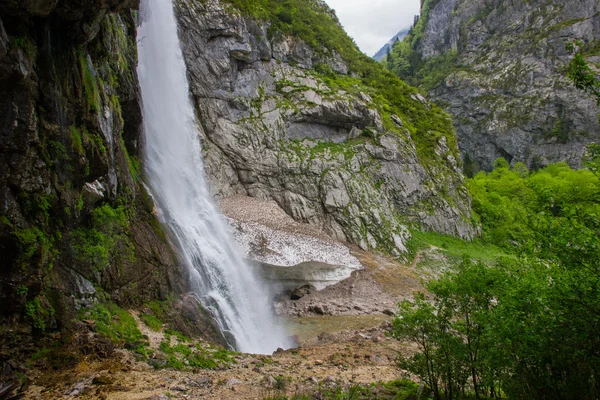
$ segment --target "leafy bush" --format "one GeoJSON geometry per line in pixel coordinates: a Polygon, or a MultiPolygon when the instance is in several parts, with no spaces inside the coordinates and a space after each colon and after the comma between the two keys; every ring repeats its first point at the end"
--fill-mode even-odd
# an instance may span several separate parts
{"type": "Polygon", "coordinates": [[[515,249],[527,245],[534,238],[535,230],[550,220],[556,222],[560,220],[569,220],[574,214],[584,218],[592,218],[600,214],[600,179],[589,170],[573,170],[565,163],[552,164],[536,172],[530,173],[524,165],[518,163],[511,169],[505,159],[498,159],[494,164],[496,168],[492,173],[479,172],[468,184],[473,200],[473,207],[483,226],[483,236],[486,241],[507,248],[515,249]]]}
{"type": "MultiPolygon", "coordinates": [[[[597,377],[600,370],[600,360],[597,356],[600,340],[597,330],[600,320],[600,185],[599,176],[590,170],[573,170],[563,163],[553,164],[531,174],[524,165],[517,164],[511,169],[505,159],[495,161],[496,170],[488,174],[480,173],[470,182],[474,207],[481,219],[484,239],[519,253],[520,257],[502,257],[489,266],[466,257],[457,269],[449,271],[427,285],[432,301],[422,294],[415,296],[415,300],[401,302],[393,326],[393,337],[417,343],[420,351],[412,357],[404,358],[400,366],[423,378],[436,398],[455,399],[470,391],[476,398],[545,399],[596,399],[600,394],[597,377]]],[[[593,155],[585,162],[592,167],[598,158],[593,155]]]]}

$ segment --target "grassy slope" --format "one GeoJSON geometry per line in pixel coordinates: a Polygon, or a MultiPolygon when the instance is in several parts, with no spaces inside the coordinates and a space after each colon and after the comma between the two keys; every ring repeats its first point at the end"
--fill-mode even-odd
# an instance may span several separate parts
{"type": "Polygon", "coordinates": [[[342,89],[353,91],[359,90],[370,94],[374,101],[374,105],[383,117],[386,129],[393,131],[398,129],[389,118],[393,114],[398,115],[404,123],[417,147],[418,154],[423,164],[430,165],[440,161],[433,150],[439,138],[445,136],[451,149],[457,154],[457,141],[453,129],[451,119],[440,108],[423,104],[410,96],[418,93],[416,89],[406,84],[393,73],[362,53],[341,26],[334,12],[318,0],[222,0],[246,16],[271,23],[268,33],[272,38],[281,35],[293,36],[301,39],[311,46],[317,55],[325,56],[337,53],[346,61],[350,69],[350,76],[336,74],[327,66],[317,65],[314,71],[342,89]]]}

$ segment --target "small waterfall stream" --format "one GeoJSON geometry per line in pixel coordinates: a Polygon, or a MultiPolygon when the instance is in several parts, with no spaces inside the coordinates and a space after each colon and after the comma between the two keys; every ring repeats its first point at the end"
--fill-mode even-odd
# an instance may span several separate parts
{"type": "Polygon", "coordinates": [[[190,98],[185,65],[177,32],[177,25],[171,0],[142,0],[140,15],[141,25],[138,31],[139,77],[142,90],[145,146],[144,164],[147,182],[160,210],[161,219],[178,248],[181,262],[189,274],[191,290],[206,309],[210,310],[227,340],[239,352],[270,353],[279,347],[285,347],[285,332],[276,322],[270,306],[267,291],[237,249],[223,219],[213,203],[204,178],[203,162],[194,113],[190,98]]]}

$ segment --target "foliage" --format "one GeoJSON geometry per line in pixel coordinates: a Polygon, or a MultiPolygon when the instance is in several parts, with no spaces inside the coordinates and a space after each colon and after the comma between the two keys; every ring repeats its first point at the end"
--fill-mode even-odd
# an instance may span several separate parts
{"type": "Polygon", "coordinates": [[[483,172],[478,173],[468,184],[473,200],[473,209],[478,216],[483,226],[483,238],[488,242],[502,247],[515,249],[532,245],[531,241],[537,229],[550,221],[570,221],[574,218],[593,218],[600,214],[600,178],[589,170],[573,170],[565,163],[552,164],[536,172],[530,173],[524,165],[518,163],[511,169],[505,159],[497,159],[494,171],[487,174],[483,172]]]}
{"type": "Polygon", "coordinates": [[[55,310],[50,306],[43,306],[39,296],[33,299],[32,301],[28,301],[25,306],[25,315],[27,319],[29,319],[34,329],[41,331],[44,331],[46,328],[46,321],[55,314],[55,310]]]}
{"type": "Polygon", "coordinates": [[[439,55],[430,57],[423,59],[418,49],[431,11],[440,0],[424,0],[421,5],[421,12],[420,16],[415,18],[415,22],[404,39],[395,43],[383,63],[388,69],[410,84],[416,86],[425,91],[428,91],[440,85],[443,81],[457,66],[458,53],[455,51],[449,51],[439,55]]]}
{"type": "Polygon", "coordinates": [[[95,321],[96,327],[96,331],[110,339],[113,343],[120,344],[128,344],[142,342],[144,338],[134,318],[126,311],[113,304],[99,304],[92,308],[85,308],[79,311],[79,319],[84,320],[91,320],[95,321]]]}
{"type": "MultiPolygon", "coordinates": [[[[420,350],[415,356],[401,360],[401,366],[422,378],[437,399],[459,398],[463,393],[471,393],[475,398],[546,399],[576,398],[581,399],[595,399],[600,393],[597,377],[600,370],[600,360],[598,356],[600,315],[600,178],[590,170],[572,170],[565,163],[552,164],[532,174],[523,164],[516,164],[511,168],[506,160],[497,159],[494,172],[486,174],[482,172],[469,182],[473,198],[473,206],[482,222],[483,240],[519,253],[519,257],[500,257],[493,263],[474,262],[468,255],[456,269],[447,272],[427,285],[432,301],[419,294],[414,300],[401,303],[393,327],[394,337],[416,343],[420,350]]],[[[597,160],[597,153],[592,151],[591,160],[597,160]]]]}
{"type": "MultiPolygon", "coordinates": [[[[298,394],[291,396],[282,395],[271,397],[265,397],[265,400],[310,400],[314,399],[333,400],[346,400],[389,399],[402,400],[419,398],[419,385],[407,379],[399,379],[399,380],[388,382],[377,382],[365,385],[356,384],[347,388],[338,386],[334,388],[321,388],[318,392],[313,395],[303,394],[298,394]]],[[[285,380],[285,377],[276,377],[280,380],[285,380]]],[[[427,397],[420,397],[424,399],[427,397]]]]}
{"type": "Polygon", "coordinates": [[[568,75],[573,81],[577,89],[582,90],[596,98],[598,105],[600,105],[600,80],[596,74],[591,68],[586,61],[582,51],[583,45],[581,42],[567,43],[567,50],[574,54],[573,58],[570,62],[568,75]]]}
{"type": "Polygon", "coordinates": [[[93,266],[99,269],[107,268],[112,258],[120,259],[125,256],[131,258],[133,255],[132,244],[126,232],[129,225],[126,212],[123,206],[114,208],[107,204],[93,210],[89,223],[89,227],[85,227],[79,228],[72,233],[72,237],[71,244],[77,261],[93,266]]]}
{"type": "Polygon", "coordinates": [[[166,340],[161,342],[159,347],[166,357],[166,364],[156,367],[171,368],[179,370],[196,369],[217,369],[221,365],[229,365],[235,363],[235,353],[229,351],[225,349],[211,346],[206,346],[199,343],[192,344],[190,339],[178,333],[175,345],[173,344],[169,334],[165,336],[166,340]]]}

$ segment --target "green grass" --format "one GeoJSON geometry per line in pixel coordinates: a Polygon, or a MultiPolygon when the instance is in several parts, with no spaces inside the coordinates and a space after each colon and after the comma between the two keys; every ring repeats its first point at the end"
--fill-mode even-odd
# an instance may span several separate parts
{"type": "Polygon", "coordinates": [[[407,244],[407,248],[412,256],[415,256],[419,250],[429,249],[432,245],[437,248],[444,254],[450,257],[460,259],[465,255],[469,256],[472,260],[480,260],[486,262],[493,262],[501,257],[511,256],[507,251],[492,244],[483,243],[481,240],[467,241],[452,236],[431,232],[411,231],[411,238],[407,244]]]}
{"type": "Polygon", "coordinates": [[[110,339],[113,343],[121,345],[141,342],[145,340],[134,318],[127,311],[120,308],[114,304],[99,304],[92,308],[88,308],[80,310],[79,319],[84,320],[93,320],[96,324],[96,331],[102,335],[110,339]]]}
{"type": "Polygon", "coordinates": [[[173,331],[169,331],[178,338],[182,337],[185,341],[178,340],[176,344],[171,345],[170,335],[166,335],[166,340],[160,343],[160,350],[165,354],[166,364],[160,368],[172,368],[177,370],[202,369],[217,369],[221,365],[230,365],[237,362],[234,357],[237,354],[225,349],[211,346],[206,347],[198,343],[192,344],[190,339],[173,331]]]}
{"type": "Polygon", "coordinates": [[[158,319],[154,316],[149,314],[140,314],[140,319],[152,330],[156,332],[158,332],[162,329],[163,323],[158,319]]]}

